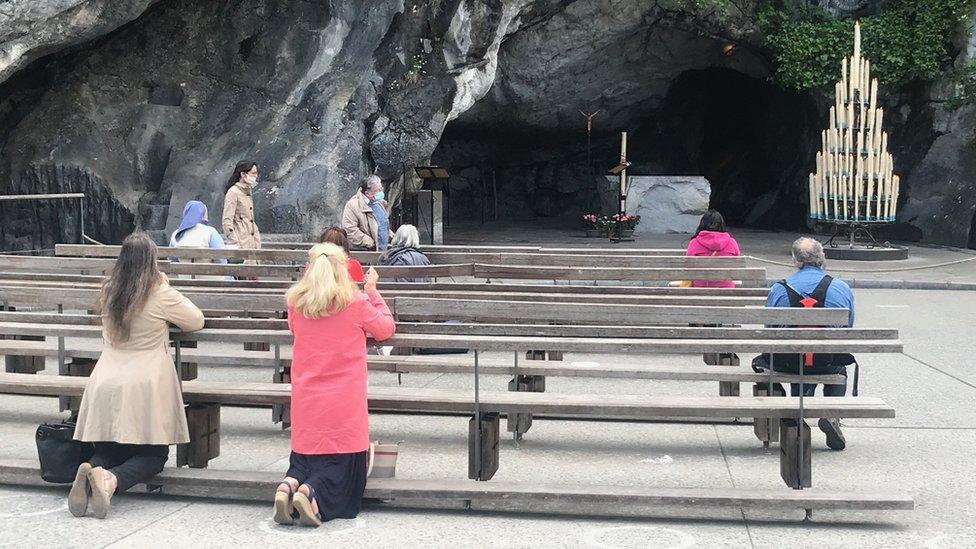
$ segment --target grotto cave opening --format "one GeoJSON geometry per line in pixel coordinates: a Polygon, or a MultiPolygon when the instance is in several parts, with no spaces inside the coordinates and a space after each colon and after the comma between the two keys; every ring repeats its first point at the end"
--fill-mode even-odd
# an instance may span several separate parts
{"type": "Polygon", "coordinates": [[[613,97],[614,88],[607,88],[599,100],[563,105],[559,123],[548,127],[538,124],[531,104],[521,104],[513,94],[495,94],[448,124],[432,157],[432,162],[452,169],[449,215],[452,224],[549,222],[572,228],[581,214],[601,210],[600,189],[611,192],[605,174],[618,162],[620,131],[628,131],[628,160],[632,162],[631,175],[703,175],[711,184],[710,206],[722,210],[731,226],[792,229],[802,226],[806,220],[805,187],[819,142],[820,114],[813,96],[780,89],[766,79],[723,66],[685,70],[672,79],[660,97],[638,95],[629,90],[631,100],[622,104],[613,97]],[[596,111],[588,154],[585,114],[596,111]]]}

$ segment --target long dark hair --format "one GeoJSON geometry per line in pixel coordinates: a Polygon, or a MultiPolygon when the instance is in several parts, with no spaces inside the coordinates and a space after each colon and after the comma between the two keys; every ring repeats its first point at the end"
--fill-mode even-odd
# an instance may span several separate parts
{"type": "Polygon", "coordinates": [[[347,232],[340,227],[332,226],[325,230],[321,236],[319,242],[322,243],[331,243],[340,246],[348,255],[350,251],[347,232]]]}
{"type": "Polygon", "coordinates": [[[704,230],[718,232],[727,232],[727,230],[724,218],[717,210],[709,209],[702,217],[694,236],[696,236],[704,230]]]}
{"type": "Polygon", "coordinates": [[[131,323],[134,317],[141,312],[153,290],[160,284],[160,273],[157,267],[157,247],[146,232],[135,232],[125,238],[117,260],[110,274],[103,284],[98,304],[103,324],[112,341],[123,342],[129,340],[131,323]]]}
{"type": "Polygon", "coordinates": [[[242,174],[250,171],[257,164],[254,162],[245,160],[237,163],[224,188],[224,195],[240,180],[242,174]]]}

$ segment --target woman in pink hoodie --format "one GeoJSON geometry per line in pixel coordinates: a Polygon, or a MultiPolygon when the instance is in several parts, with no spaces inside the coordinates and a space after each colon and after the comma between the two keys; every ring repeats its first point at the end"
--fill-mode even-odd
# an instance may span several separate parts
{"type": "MultiPolygon", "coordinates": [[[[702,217],[695,234],[689,243],[686,252],[686,256],[740,256],[740,251],[737,242],[727,231],[723,216],[717,210],[709,209],[702,217]]],[[[730,280],[693,280],[692,287],[722,287],[731,288],[735,286],[734,282],[730,280]]]]}

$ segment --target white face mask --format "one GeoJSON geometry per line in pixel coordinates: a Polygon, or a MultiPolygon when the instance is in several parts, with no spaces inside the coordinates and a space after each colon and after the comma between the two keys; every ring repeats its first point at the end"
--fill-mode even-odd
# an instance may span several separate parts
{"type": "Polygon", "coordinates": [[[244,181],[248,184],[252,186],[256,185],[257,180],[257,176],[252,174],[245,174],[243,177],[244,181]]]}

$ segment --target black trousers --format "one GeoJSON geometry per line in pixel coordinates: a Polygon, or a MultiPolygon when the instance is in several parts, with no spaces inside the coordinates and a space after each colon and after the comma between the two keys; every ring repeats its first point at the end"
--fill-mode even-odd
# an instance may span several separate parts
{"type": "Polygon", "coordinates": [[[117,492],[122,493],[137,484],[147,482],[162,470],[169,455],[169,449],[167,445],[143,445],[125,444],[113,442],[94,442],[95,452],[89,463],[94,467],[101,467],[111,472],[117,477],[118,483],[117,492]]]}

